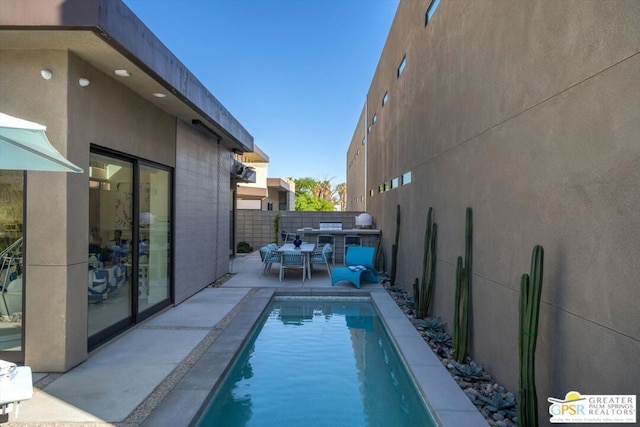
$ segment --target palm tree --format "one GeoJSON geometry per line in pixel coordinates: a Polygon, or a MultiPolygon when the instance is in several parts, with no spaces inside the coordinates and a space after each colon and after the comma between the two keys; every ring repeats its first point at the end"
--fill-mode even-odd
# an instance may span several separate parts
{"type": "Polygon", "coordinates": [[[336,192],[338,196],[339,210],[341,211],[345,211],[346,209],[346,194],[347,190],[346,183],[341,183],[336,185],[336,192]]]}
{"type": "Polygon", "coordinates": [[[327,179],[320,181],[316,181],[313,193],[315,197],[333,202],[335,202],[334,191],[331,184],[331,181],[327,179]]]}

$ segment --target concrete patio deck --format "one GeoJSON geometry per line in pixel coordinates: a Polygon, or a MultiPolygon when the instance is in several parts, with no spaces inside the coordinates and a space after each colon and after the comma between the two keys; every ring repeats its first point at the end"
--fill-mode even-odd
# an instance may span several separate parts
{"type": "Polygon", "coordinates": [[[370,295],[394,341],[438,422],[444,426],[484,426],[488,425],[390,296],[380,284],[365,284],[358,290],[347,282],[340,282],[333,288],[326,270],[315,267],[311,280],[301,281],[301,272],[288,272],[281,283],[278,279],[278,269],[275,265],[271,272],[263,275],[258,252],[231,260],[232,277],[220,287],[205,289],[179,305],[168,309],[130,330],[92,353],[87,361],[64,374],[34,373],[34,397],[20,405],[19,419],[13,411],[6,426],[189,426],[211,394],[213,389],[223,377],[234,356],[241,348],[266,306],[274,295],[370,295]]]}

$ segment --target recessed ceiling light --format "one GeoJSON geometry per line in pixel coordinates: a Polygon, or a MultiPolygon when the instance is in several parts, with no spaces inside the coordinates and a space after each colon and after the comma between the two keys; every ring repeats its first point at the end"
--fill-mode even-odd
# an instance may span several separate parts
{"type": "Polygon", "coordinates": [[[155,97],[162,98],[166,97],[166,94],[156,92],[156,93],[151,94],[155,97]]]}
{"type": "Polygon", "coordinates": [[[48,80],[52,78],[53,74],[51,70],[47,69],[42,69],[41,71],[41,75],[43,79],[48,80]]]}
{"type": "Polygon", "coordinates": [[[118,69],[114,71],[116,75],[123,77],[129,77],[130,75],[130,73],[125,69],[118,69]]]}

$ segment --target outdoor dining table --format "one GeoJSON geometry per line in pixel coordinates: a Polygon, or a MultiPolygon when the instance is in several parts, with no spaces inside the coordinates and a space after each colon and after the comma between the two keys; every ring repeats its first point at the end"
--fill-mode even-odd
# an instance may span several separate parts
{"type": "Polygon", "coordinates": [[[303,273],[307,271],[307,277],[311,280],[310,254],[314,251],[316,244],[312,243],[303,242],[300,246],[300,248],[296,248],[293,243],[286,243],[278,248],[277,252],[281,254],[281,255],[286,252],[299,252],[305,255],[304,260],[305,266],[304,264],[303,273]]]}

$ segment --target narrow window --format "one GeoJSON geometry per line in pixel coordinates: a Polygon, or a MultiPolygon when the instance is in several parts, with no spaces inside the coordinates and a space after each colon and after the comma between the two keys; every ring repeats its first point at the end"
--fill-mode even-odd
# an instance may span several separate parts
{"type": "Polygon", "coordinates": [[[375,114],[374,115],[372,119],[372,124],[375,124],[377,120],[377,113],[375,114]]]}
{"type": "Polygon", "coordinates": [[[365,145],[365,137],[363,137],[362,141],[362,145],[365,145]]]}
{"type": "Polygon", "coordinates": [[[379,193],[383,193],[385,190],[385,186],[386,185],[383,184],[379,185],[378,190],[379,193]]]}
{"type": "Polygon", "coordinates": [[[398,177],[391,179],[391,188],[395,188],[399,186],[399,179],[398,177]]]}
{"type": "Polygon", "coordinates": [[[369,192],[369,196],[373,196],[374,195],[374,191],[372,188],[369,192]]]}
{"type": "Polygon", "coordinates": [[[388,90],[384,95],[382,99],[382,106],[383,106],[387,103],[388,99],[388,90]]]}
{"type": "Polygon", "coordinates": [[[397,70],[397,77],[399,78],[400,76],[403,72],[405,68],[406,64],[406,54],[402,59],[400,64],[397,70]]]}
{"type": "Polygon", "coordinates": [[[439,6],[440,0],[432,0],[427,10],[425,17],[425,26],[430,22],[438,6],[439,6]]]}
{"type": "Polygon", "coordinates": [[[402,185],[405,185],[410,183],[411,181],[411,171],[407,172],[402,175],[402,185]]]}

